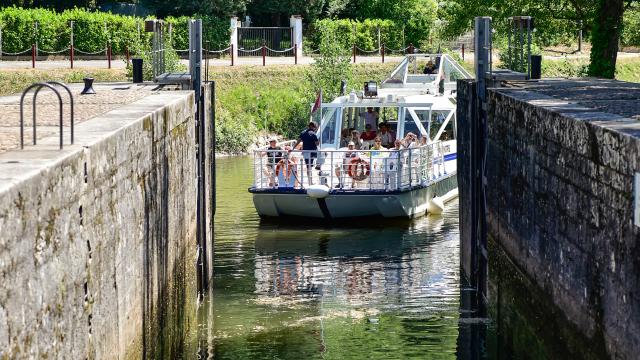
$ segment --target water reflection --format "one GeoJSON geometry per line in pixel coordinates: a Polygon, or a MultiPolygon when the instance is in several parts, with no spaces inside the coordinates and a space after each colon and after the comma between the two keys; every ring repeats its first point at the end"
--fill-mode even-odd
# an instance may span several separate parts
{"type": "Polygon", "coordinates": [[[201,311],[210,316],[199,324],[210,334],[202,356],[218,359],[265,358],[300,359],[323,358],[335,359],[364,358],[455,358],[459,311],[459,249],[457,203],[453,203],[443,216],[407,221],[360,220],[329,226],[318,222],[281,224],[260,221],[253,208],[251,197],[246,191],[250,181],[250,159],[236,159],[219,160],[218,197],[213,294],[201,311]]]}

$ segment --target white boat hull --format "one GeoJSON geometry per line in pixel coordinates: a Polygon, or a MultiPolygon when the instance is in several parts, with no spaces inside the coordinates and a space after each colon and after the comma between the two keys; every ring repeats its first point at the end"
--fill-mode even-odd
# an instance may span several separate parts
{"type": "Polygon", "coordinates": [[[295,216],[326,219],[371,216],[379,216],[387,218],[394,218],[399,217],[410,218],[422,216],[427,213],[427,205],[434,196],[439,196],[449,200],[457,194],[457,178],[455,172],[446,177],[440,179],[434,183],[409,190],[390,192],[375,191],[365,192],[332,191],[326,198],[312,198],[304,190],[278,191],[265,191],[252,189],[254,204],[259,215],[265,217],[295,216]]]}

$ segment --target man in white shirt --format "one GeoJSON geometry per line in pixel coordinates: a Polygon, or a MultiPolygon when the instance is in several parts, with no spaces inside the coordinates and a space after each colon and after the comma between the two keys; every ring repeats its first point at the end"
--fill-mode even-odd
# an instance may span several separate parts
{"type": "Polygon", "coordinates": [[[378,127],[378,122],[379,116],[378,112],[374,111],[372,107],[367,107],[367,111],[366,112],[362,112],[360,113],[360,117],[364,118],[365,122],[365,127],[367,124],[371,125],[372,130],[373,129],[377,129],[378,127]]]}

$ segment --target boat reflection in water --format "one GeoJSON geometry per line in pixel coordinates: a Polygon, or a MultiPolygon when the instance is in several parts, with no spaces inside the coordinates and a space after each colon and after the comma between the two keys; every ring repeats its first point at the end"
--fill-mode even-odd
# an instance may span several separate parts
{"type": "MultiPolygon", "coordinates": [[[[459,290],[457,208],[457,203],[442,217],[429,217],[413,222],[402,221],[398,222],[371,220],[371,227],[341,226],[329,228],[302,226],[262,225],[255,242],[255,303],[269,308],[268,311],[285,311],[292,318],[302,315],[291,310],[297,307],[314,308],[313,312],[291,322],[296,331],[317,333],[315,337],[321,349],[314,354],[333,355],[337,358],[361,358],[370,354],[381,356],[391,350],[399,358],[422,357],[430,353],[451,357],[455,353],[458,330],[459,290]]],[[[271,324],[276,332],[278,327],[285,328],[287,324],[271,324]]]]}

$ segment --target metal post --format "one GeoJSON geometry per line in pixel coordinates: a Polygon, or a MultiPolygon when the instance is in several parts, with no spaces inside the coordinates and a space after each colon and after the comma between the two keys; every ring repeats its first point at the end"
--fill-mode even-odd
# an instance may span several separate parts
{"type": "Polygon", "coordinates": [[[0,28],[0,61],[2,58],[2,32],[3,28],[1,26],[0,28]]]}
{"type": "Polygon", "coordinates": [[[36,45],[34,44],[32,44],[32,68],[35,68],[36,54],[36,45]]]}
{"type": "Polygon", "coordinates": [[[414,54],[414,47],[412,43],[410,43],[409,46],[409,54],[414,54]]]}
{"type": "Polygon", "coordinates": [[[378,25],[377,29],[377,33],[378,47],[378,48],[380,52],[382,48],[381,47],[381,35],[380,28],[378,25]]]}
{"type": "Polygon", "coordinates": [[[462,43],[461,50],[461,55],[463,62],[465,59],[465,47],[464,43],[462,43]]]}
{"type": "Polygon", "coordinates": [[[354,43],[353,48],[353,62],[355,65],[356,61],[356,46],[354,43]]]}
{"type": "Polygon", "coordinates": [[[294,64],[298,65],[298,59],[297,44],[294,44],[294,64]]]}
{"type": "Polygon", "coordinates": [[[264,67],[266,64],[266,47],[265,42],[263,39],[262,48],[262,63],[264,67]]]}
{"type": "Polygon", "coordinates": [[[107,51],[108,65],[108,69],[111,69],[111,47],[109,43],[107,46],[107,51]]]}
{"type": "Polygon", "coordinates": [[[234,45],[232,44],[231,43],[230,48],[231,62],[231,66],[234,66],[234,45]]]}
{"type": "Polygon", "coordinates": [[[72,70],[74,67],[74,21],[70,21],[70,66],[72,70]]]}
{"type": "Polygon", "coordinates": [[[127,64],[131,63],[130,62],[130,54],[128,46],[125,45],[125,55],[127,64]]]}
{"type": "Polygon", "coordinates": [[[385,61],[385,44],[383,43],[381,47],[381,60],[383,64],[385,61]]]}
{"type": "Polygon", "coordinates": [[[38,21],[34,21],[34,35],[35,53],[36,58],[38,55],[38,31],[39,23],[38,21]]]}
{"type": "Polygon", "coordinates": [[[527,49],[527,79],[531,79],[531,42],[532,38],[531,31],[531,19],[532,18],[528,17],[526,18],[527,22],[527,34],[528,38],[527,49]]]}

